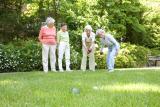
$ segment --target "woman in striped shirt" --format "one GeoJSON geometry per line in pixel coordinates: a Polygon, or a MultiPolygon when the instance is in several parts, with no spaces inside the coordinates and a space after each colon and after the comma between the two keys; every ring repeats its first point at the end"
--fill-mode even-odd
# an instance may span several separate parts
{"type": "Polygon", "coordinates": [[[56,62],[56,54],[55,56],[56,48],[56,29],[54,25],[55,20],[53,18],[49,17],[46,20],[46,26],[43,26],[40,31],[39,36],[39,40],[42,44],[42,59],[43,67],[43,71],[47,73],[48,71],[48,56],[49,54],[50,58],[51,71],[55,71],[56,72],[55,64],[56,62]]]}

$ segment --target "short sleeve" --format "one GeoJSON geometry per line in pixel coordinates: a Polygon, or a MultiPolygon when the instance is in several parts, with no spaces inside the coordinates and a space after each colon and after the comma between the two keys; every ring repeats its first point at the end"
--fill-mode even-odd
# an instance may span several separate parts
{"type": "Polygon", "coordinates": [[[41,27],[39,34],[39,37],[38,38],[41,43],[43,38],[44,27],[41,27]]]}
{"type": "Polygon", "coordinates": [[[95,40],[95,33],[92,32],[92,42],[96,41],[95,40]]]}
{"type": "Polygon", "coordinates": [[[86,37],[85,33],[82,33],[82,41],[85,41],[85,37],[86,37]]]}
{"type": "Polygon", "coordinates": [[[60,31],[58,31],[57,34],[57,41],[60,42],[60,31]]]}

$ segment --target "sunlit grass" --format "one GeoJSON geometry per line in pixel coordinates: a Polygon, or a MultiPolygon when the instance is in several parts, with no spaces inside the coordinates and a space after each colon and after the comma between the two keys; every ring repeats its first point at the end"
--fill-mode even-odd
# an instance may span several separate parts
{"type": "Polygon", "coordinates": [[[56,73],[50,72],[46,74],[42,72],[10,73],[0,73],[0,107],[159,107],[160,103],[160,70],[158,69],[150,70],[152,69],[146,70],[141,69],[137,70],[131,70],[117,70],[116,72],[110,73],[106,72],[106,70],[100,70],[96,72],[83,72],[77,71],[70,73],[56,73]],[[80,94],[73,94],[71,90],[74,87],[80,89],[80,94]]]}
{"type": "Polygon", "coordinates": [[[0,85],[7,85],[10,84],[8,85],[12,84],[16,84],[17,82],[18,81],[8,80],[2,80],[1,82],[0,80],[0,85]]]}
{"type": "Polygon", "coordinates": [[[130,84],[123,84],[119,85],[121,84],[110,85],[100,86],[96,88],[95,86],[95,89],[100,90],[113,91],[117,91],[121,92],[121,91],[136,92],[153,92],[160,93],[160,86],[159,85],[155,85],[143,83],[139,83],[133,84],[134,83],[130,84]]]}

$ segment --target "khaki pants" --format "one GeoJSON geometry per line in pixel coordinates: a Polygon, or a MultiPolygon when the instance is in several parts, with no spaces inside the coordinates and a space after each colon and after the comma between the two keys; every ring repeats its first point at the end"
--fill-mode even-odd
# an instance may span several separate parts
{"type": "Polygon", "coordinates": [[[65,42],[60,42],[58,52],[59,58],[58,56],[59,70],[63,70],[62,65],[62,61],[64,53],[65,53],[65,58],[66,66],[66,70],[70,70],[70,47],[69,43],[65,42]]]}
{"type": "Polygon", "coordinates": [[[48,56],[50,56],[50,59],[51,71],[55,71],[56,69],[55,70],[56,57],[55,53],[56,49],[56,45],[52,45],[42,44],[42,58],[43,70],[44,72],[48,72],[48,56]]]}
{"type": "Polygon", "coordinates": [[[86,69],[87,55],[89,58],[89,69],[93,71],[95,71],[95,60],[94,53],[95,49],[93,48],[92,52],[89,54],[88,54],[86,49],[83,47],[82,49],[83,55],[81,65],[81,70],[85,71],[86,69]]]}

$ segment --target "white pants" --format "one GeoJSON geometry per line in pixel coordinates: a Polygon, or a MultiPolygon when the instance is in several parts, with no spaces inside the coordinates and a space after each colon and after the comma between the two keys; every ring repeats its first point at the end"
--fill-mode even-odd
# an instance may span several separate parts
{"type": "Polygon", "coordinates": [[[56,69],[55,70],[56,57],[56,53],[55,55],[56,49],[56,45],[52,45],[42,44],[42,56],[43,70],[44,72],[48,72],[48,56],[50,56],[50,59],[51,71],[55,71],[56,69]]]}
{"type": "Polygon", "coordinates": [[[84,47],[82,48],[83,54],[81,65],[81,70],[85,71],[86,69],[87,56],[89,56],[89,69],[93,71],[95,70],[95,60],[94,53],[95,49],[92,50],[90,54],[88,54],[86,49],[84,47]]]}
{"type": "Polygon", "coordinates": [[[58,51],[59,56],[58,61],[59,66],[59,70],[63,70],[62,65],[62,61],[64,53],[65,53],[65,58],[66,66],[66,70],[70,70],[70,47],[69,43],[65,42],[60,42],[59,45],[59,50],[58,48],[59,53],[58,51]]]}

